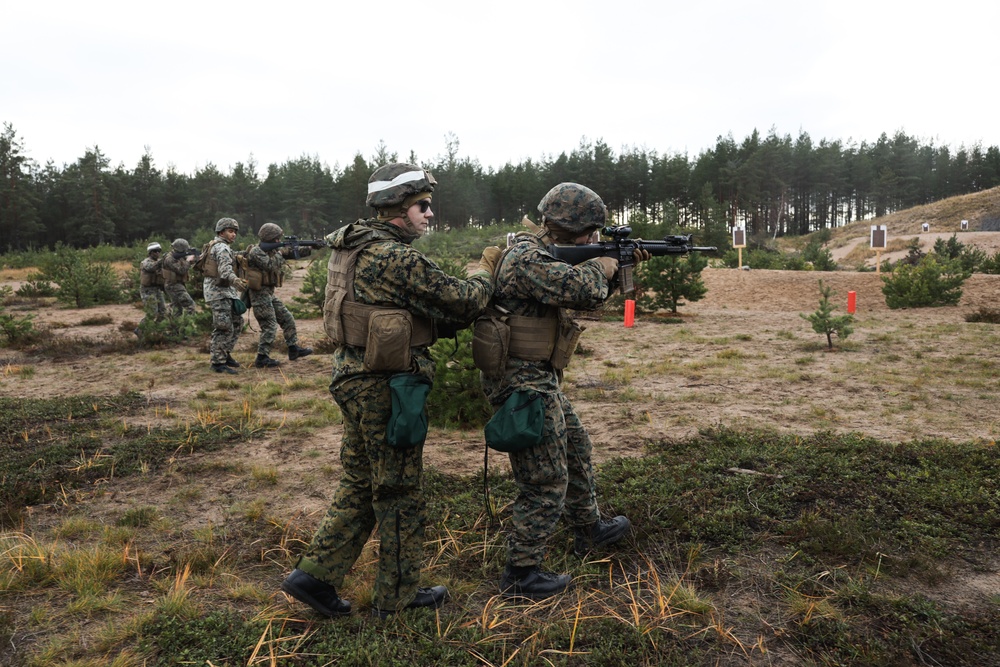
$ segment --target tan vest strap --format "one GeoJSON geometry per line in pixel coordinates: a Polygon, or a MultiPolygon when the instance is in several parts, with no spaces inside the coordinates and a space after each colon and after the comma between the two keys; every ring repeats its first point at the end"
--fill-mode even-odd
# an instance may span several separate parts
{"type": "Polygon", "coordinates": [[[511,330],[508,356],[528,361],[548,361],[553,351],[558,337],[558,318],[554,316],[544,317],[533,317],[517,315],[509,315],[506,321],[511,330]]]}

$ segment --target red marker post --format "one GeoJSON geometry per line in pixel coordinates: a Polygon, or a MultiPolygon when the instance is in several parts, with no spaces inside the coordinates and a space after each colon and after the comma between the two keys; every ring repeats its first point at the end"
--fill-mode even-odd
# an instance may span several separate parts
{"type": "Polygon", "coordinates": [[[625,300],[624,325],[627,328],[631,328],[634,324],[635,304],[634,300],[628,299],[630,300],[625,300]]]}
{"type": "Polygon", "coordinates": [[[854,314],[856,310],[856,291],[848,291],[847,300],[847,312],[850,314],[854,314]]]}

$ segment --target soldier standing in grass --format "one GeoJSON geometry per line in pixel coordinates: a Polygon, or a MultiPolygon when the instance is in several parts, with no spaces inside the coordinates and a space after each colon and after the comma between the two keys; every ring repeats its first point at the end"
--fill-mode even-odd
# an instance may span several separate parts
{"type": "Polygon", "coordinates": [[[203,271],[205,275],[203,287],[205,301],[213,315],[213,329],[210,345],[211,370],[220,373],[236,374],[240,364],[231,355],[241,332],[243,324],[242,313],[233,302],[240,300],[240,293],[247,288],[246,281],[236,275],[234,266],[235,254],[231,246],[238,233],[239,225],[236,219],[225,217],[218,220],[215,229],[217,236],[209,245],[203,271]]]}
{"type": "Polygon", "coordinates": [[[163,259],[162,271],[164,280],[164,289],[171,301],[171,316],[177,317],[183,314],[193,315],[195,311],[195,302],[186,289],[185,284],[192,265],[196,258],[189,253],[190,247],[189,243],[183,238],[177,238],[171,245],[171,251],[163,259]]]}
{"type": "Polygon", "coordinates": [[[139,335],[139,330],[151,315],[158,322],[162,320],[166,313],[166,304],[164,288],[164,280],[161,270],[163,265],[162,250],[161,245],[157,242],[152,242],[147,247],[147,258],[143,259],[140,265],[140,293],[145,313],[137,328],[135,333],[139,335]]]}
{"type": "Polygon", "coordinates": [[[328,335],[337,343],[330,392],[343,413],[344,429],[341,451],[343,473],[330,508],[292,573],[282,582],[282,590],[328,617],[351,612],[351,604],[336,593],[375,528],[380,541],[378,563],[373,592],[373,615],[384,617],[407,608],[438,608],[449,596],[445,586],[418,587],[426,518],[422,489],[422,454],[426,428],[424,404],[436,366],[429,353],[438,325],[461,326],[471,322],[486,306],[492,293],[492,268],[501,251],[495,247],[484,250],[479,269],[467,281],[450,276],[410,244],[425,233],[432,217],[431,200],[436,181],[428,171],[410,164],[393,163],[378,168],[370,177],[366,202],[378,216],[351,224],[325,237],[333,251],[329,263],[324,321],[328,335]]]}
{"type": "MultiPolygon", "coordinates": [[[[285,259],[282,252],[292,252],[290,248],[277,248],[266,251],[254,244],[247,251],[249,293],[252,310],[260,328],[257,356],[253,366],[260,368],[278,367],[280,363],[268,356],[280,325],[288,351],[288,359],[292,360],[312,354],[312,348],[298,346],[297,329],[293,315],[273,291],[282,284],[285,259]]],[[[273,223],[266,223],[258,230],[258,238],[263,242],[279,242],[283,234],[281,227],[273,223]]],[[[298,250],[298,257],[309,256],[311,248],[303,247],[298,250]]]]}
{"type": "MultiPolygon", "coordinates": [[[[563,183],[550,190],[539,203],[542,227],[517,234],[497,266],[495,292],[492,304],[512,314],[508,356],[496,375],[482,374],[483,389],[494,410],[499,410],[515,392],[527,390],[527,395],[541,398],[544,416],[540,440],[508,454],[519,492],[513,506],[513,526],[508,538],[507,563],[499,583],[503,596],[543,599],[567,589],[572,576],[542,570],[548,542],[564,518],[575,534],[574,550],[581,555],[593,547],[611,544],[625,537],[631,525],[624,515],[602,520],[598,507],[591,456],[593,443],[562,389],[563,371],[575,349],[582,328],[570,317],[569,310],[596,310],[609,297],[619,261],[603,256],[572,266],[553,257],[544,248],[550,244],[580,244],[592,242],[596,232],[606,225],[607,207],[595,192],[576,183],[563,183]]],[[[649,259],[648,251],[637,251],[636,261],[649,259]]]]}

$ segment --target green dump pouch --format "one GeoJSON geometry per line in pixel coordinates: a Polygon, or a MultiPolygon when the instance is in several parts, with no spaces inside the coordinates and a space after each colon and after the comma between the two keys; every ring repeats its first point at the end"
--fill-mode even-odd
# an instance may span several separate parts
{"type": "Polygon", "coordinates": [[[541,394],[530,390],[518,390],[511,395],[489,421],[485,428],[486,444],[492,449],[503,452],[515,452],[538,445],[542,440],[545,416],[544,405],[541,394]]]}
{"type": "Polygon", "coordinates": [[[408,373],[393,375],[389,381],[391,397],[391,414],[387,427],[387,443],[392,447],[402,449],[413,447],[423,443],[426,437],[428,426],[427,414],[425,408],[426,400],[433,384],[426,377],[408,373]]]}
{"type": "Polygon", "coordinates": [[[241,315],[245,314],[248,309],[247,305],[242,299],[238,298],[236,299],[232,299],[233,309],[237,315],[241,315]]]}

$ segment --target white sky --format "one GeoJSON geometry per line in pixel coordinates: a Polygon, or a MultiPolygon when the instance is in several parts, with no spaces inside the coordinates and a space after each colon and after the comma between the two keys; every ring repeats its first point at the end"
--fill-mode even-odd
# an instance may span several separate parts
{"type": "Polygon", "coordinates": [[[114,166],[134,167],[148,146],[157,166],[189,174],[211,162],[224,172],[254,158],[262,175],[269,164],[310,155],[335,168],[349,164],[358,152],[370,159],[381,141],[402,159],[432,160],[444,154],[449,134],[459,139],[459,155],[492,167],[571,152],[584,140],[603,140],[616,154],[629,147],[695,156],[730,132],[738,143],[754,130],[832,140],[872,141],[900,130],[934,145],[999,145],[996,28],[1000,23],[1000,3],[962,0],[932,4],[878,0],[609,0],[508,0],[496,4],[469,0],[325,0],[160,2],[0,0],[0,49],[4,64],[0,81],[0,123],[11,123],[28,156],[40,163],[71,164],[96,144],[114,166]]]}

